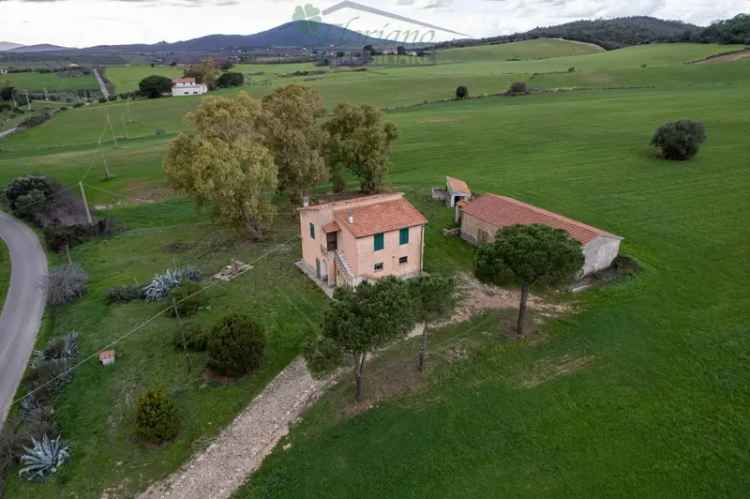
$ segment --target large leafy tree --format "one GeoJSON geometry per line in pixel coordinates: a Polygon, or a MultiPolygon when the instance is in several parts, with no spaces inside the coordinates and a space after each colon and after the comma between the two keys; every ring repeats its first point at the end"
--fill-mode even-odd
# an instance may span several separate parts
{"type": "Polygon", "coordinates": [[[326,140],[326,134],[317,121],[325,112],[320,94],[315,90],[296,85],[292,85],[278,89],[263,99],[263,116],[261,128],[267,146],[272,152],[279,170],[279,189],[288,192],[293,202],[299,203],[304,195],[328,177],[328,171],[323,151],[326,140]]]}
{"type": "Polygon", "coordinates": [[[171,92],[172,84],[172,80],[163,76],[157,75],[153,75],[145,78],[139,83],[139,90],[140,94],[148,98],[152,99],[161,97],[163,95],[171,92]]]}
{"type": "Polygon", "coordinates": [[[565,231],[538,224],[531,225],[515,225],[503,228],[497,234],[494,242],[480,247],[476,257],[476,274],[480,280],[498,285],[504,285],[514,281],[521,286],[521,298],[517,326],[518,335],[523,335],[530,287],[555,287],[571,281],[578,275],[585,261],[580,243],[573,239],[565,231]]]}
{"type": "Polygon", "coordinates": [[[184,77],[195,78],[197,83],[206,84],[210,90],[214,90],[216,87],[219,71],[214,60],[209,58],[202,61],[198,64],[192,65],[184,72],[184,77]]]}
{"type": "Polygon", "coordinates": [[[248,231],[252,237],[262,237],[274,218],[276,211],[272,199],[277,187],[277,168],[272,154],[262,142],[256,126],[261,110],[261,103],[242,92],[236,99],[217,97],[208,98],[187,118],[198,133],[180,135],[171,143],[164,168],[169,184],[179,192],[187,194],[198,204],[212,206],[215,219],[230,227],[248,231]]]}
{"type": "Polygon", "coordinates": [[[326,123],[325,128],[330,137],[327,154],[335,191],[339,192],[345,189],[344,170],[348,169],[360,179],[360,188],[363,193],[375,193],[382,189],[389,167],[389,157],[392,143],[398,138],[398,131],[393,123],[385,122],[381,111],[371,106],[354,106],[346,104],[341,104],[336,107],[332,118],[326,123]]]}
{"type": "Polygon", "coordinates": [[[336,293],[335,300],[325,315],[323,326],[323,336],[331,340],[343,351],[353,356],[355,363],[356,397],[357,401],[362,401],[365,366],[368,353],[384,346],[398,337],[406,335],[413,327],[415,323],[409,290],[406,283],[391,277],[379,281],[375,284],[362,283],[357,289],[341,288],[336,293]]]}
{"type": "Polygon", "coordinates": [[[455,280],[450,277],[426,275],[409,281],[410,291],[416,320],[424,323],[424,329],[422,337],[417,366],[420,371],[424,370],[430,323],[450,316],[456,306],[457,296],[455,280]]]}

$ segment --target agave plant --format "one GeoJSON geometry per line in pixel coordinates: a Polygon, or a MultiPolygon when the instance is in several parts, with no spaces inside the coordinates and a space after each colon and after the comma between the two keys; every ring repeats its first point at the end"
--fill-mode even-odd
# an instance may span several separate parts
{"type": "Polygon", "coordinates": [[[147,301],[153,302],[162,300],[166,298],[171,290],[180,286],[183,282],[188,281],[196,282],[200,280],[200,272],[191,267],[184,267],[186,268],[169,269],[162,274],[157,274],[152,280],[144,289],[144,295],[147,301]]]}
{"type": "Polygon", "coordinates": [[[21,462],[24,466],[19,472],[19,476],[27,479],[31,481],[41,481],[45,479],[50,475],[56,473],[59,468],[70,458],[70,448],[61,439],[61,435],[51,441],[45,433],[40,441],[32,438],[33,447],[24,447],[25,454],[21,457],[21,462]]]}

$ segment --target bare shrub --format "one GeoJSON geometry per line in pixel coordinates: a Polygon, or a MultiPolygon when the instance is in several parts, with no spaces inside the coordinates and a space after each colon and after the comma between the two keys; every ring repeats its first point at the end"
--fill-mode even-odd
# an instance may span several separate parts
{"type": "Polygon", "coordinates": [[[86,291],[89,278],[87,273],[77,264],[71,264],[52,268],[49,273],[46,280],[47,300],[49,305],[60,305],[67,304],[84,295],[86,291]]]}

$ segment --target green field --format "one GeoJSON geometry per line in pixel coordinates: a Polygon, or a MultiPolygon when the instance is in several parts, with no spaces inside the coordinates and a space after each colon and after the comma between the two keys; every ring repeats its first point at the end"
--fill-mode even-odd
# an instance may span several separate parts
{"type": "Polygon", "coordinates": [[[578,56],[604,52],[603,48],[595,45],[572,41],[551,39],[537,39],[527,41],[494,45],[487,45],[441,50],[438,53],[440,63],[459,62],[498,62],[516,59],[524,60],[533,59],[545,59],[568,56],[578,56]]]}
{"type": "Polygon", "coordinates": [[[157,75],[167,77],[171,79],[181,77],[183,73],[183,69],[175,67],[163,66],[135,65],[117,66],[110,66],[106,67],[104,75],[109,82],[111,82],[115,89],[115,93],[122,93],[136,91],[140,82],[145,78],[152,75],[157,75]]]}
{"type": "MultiPolygon", "coordinates": [[[[329,107],[338,102],[370,103],[385,107],[420,105],[387,113],[401,133],[393,154],[391,188],[401,190],[430,218],[425,257],[428,272],[471,271],[472,250],[458,239],[445,239],[441,230],[451,223],[451,212],[429,199],[430,189],[451,175],[466,179],[475,190],[508,194],[625,236],[624,252],[644,267],[636,278],[574,297],[575,312],[543,322],[538,337],[517,343],[504,335],[510,311],[482,316],[437,332],[427,377],[413,375],[413,343],[398,345],[373,364],[369,395],[395,384],[413,385],[354,417],[348,377],[318,403],[292,431],[286,451],[280,446],[238,496],[243,498],[496,497],[745,497],[750,483],[750,373],[750,307],[747,212],[750,208],[747,148],[750,64],[687,65],[683,63],[728,49],[717,45],[656,45],[570,57],[556,57],[566,47],[555,47],[544,61],[469,60],[426,67],[372,69],[363,73],[332,73],[315,80],[275,76],[298,69],[274,67],[270,86],[245,88],[257,96],[292,82],[319,88],[329,107]],[[661,161],[647,144],[656,126],[681,117],[704,121],[710,138],[697,158],[684,164],[661,161]],[[533,89],[585,89],[431,104],[423,101],[451,98],[459,81],[469,85],[472,95],[501,92],[514,80],[526,80],[533,89]]],[[[92,276],[90,293],[77,304],[49,312],[41,340],[79,329],[84,354],[93,353],[157,311],[155,304],[103,305],[106,288],[145,279],[167,267],[191,262],[210,274],[236,257],[251,263],[273,249],[246,278],[209,290],[209,307],[196,320],[207,324],[229,311],[251,311],[268,329],[271,339],[270,359],[263,371],[234,385],[217,385],[202,378],[202,355],[186,356],[171,345],[178,321],[162,318],[117,346],[119,363],[109,371],[90,363],[78,371],[57,405],[63,433],[73,446],[73,461],[46,485],[32,485],[12,477],[7,496],[14,498],[72,498],[129,497],[174,470],[219,431],[300,350],[303,339],[314,332],[325,306],[323,296],[291,266],[300,252],[292,239],[298,228],[286,207],[271,241],[259,245],[241,241],[214,226],[206,216],[165,188],[161,165],[169,139],[186,127],[181,117],[201,101],[198,97],[108,104],[72,110],[0,143],[0,182],[27,172],[45,172],[72,186],[83,178],[93,205],[116,205],[111,213],[127,227],[118,236],[77,247],[72,255],[92,276]],[[160,384],[176,397],[185,423],[177,441],[156,450],[134,442],[132,404],[142,389],[160,384]],[[105,160],[116,179],[103,180],[105,160]],[[114,146],[107,114],[119,143],[114,146]]]]}
{"type": "Polygon", "coordinates": [[[46,90],[49,92],[61,92],[83,90],[99,90],[98,84],[93,74],[72,76],[67,72],[51,73],[47,73],[27,72],[29,73],[14,73],[0,76],[0,86],[12,86],[18,89],[39,92],[46,90]]]}

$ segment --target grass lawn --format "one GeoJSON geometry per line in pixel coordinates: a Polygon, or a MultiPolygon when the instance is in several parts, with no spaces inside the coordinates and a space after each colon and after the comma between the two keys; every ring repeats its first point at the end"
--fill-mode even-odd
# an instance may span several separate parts
{"type": "MultiPolygon", "coordinates": [[[[467,323],[449,335],[466,335],[477,345],[463,349],[470,360],[431,371],[419,390],[398,396],[354,417],[340,417],[351,413],[349,385],[329,394],[291,434],[289,450],[278,449],[237,498],[380,497],[442,498],[535,497],[745,497],[748,485],[750,377],[745,366],[750,358],[750,293],[745,285],[750,275],[744,250],[750,243],[743,219],[750,206],[743,134],[750,118],[736,111],[750,94],[742,88],[556,96],[435,106],[400,116],[401,138],[395,157],[394,185],[429,186],[449,172],[467,180],[477,190],[507,193],[578,218],[625,236],[624,251],[640,260],[645,269],[637,279],[583,295],[581,312],[547,324],[537,342],[481,341],[488,333],[498,339],[503,322],[467,323]],[[693,162],[683,164],[660,161],[647,146],[652,129],[664,120],[687,116],[705,121],[712,138],[693,162]],[[453,143],[452,153],[446,156],[442,144],[453,143]]],[[[370,392],[384,389],[375,380],[370,392]]]]}
{"type": "MultiPolygon", "coordinates": [[[[293,82],[319,87],[329,106],[346,100],[384,106],[407,105],[452,95],[458,82],[469,82],[472,95],[504,88],[514,79],[530,79],[539,89],[572,86],[654,86],[635,90],[565,92],[428,105],[387,114],[400,127],[389,187],[403,191],[429,218],[425,263],[428,271],[471,270],[472,251],[458,239],[443,238],[442,228],[451,225],[451,212],[429,199],[430,190],[450,174],[467,180],[474,190],[505,193],[579,219],[626,237],[624,249],[645,267],[639,278],[580,296],[581,312],[545,324],[540,340],[518,343],[499,337],[509,312],[484,316],[440,332],[433,345],[441,353],[425,380],[408,374],[415,386],[355,417],[347,403],[351,387],[344,383],[323,400],[291,434],[291,450],[279,449],[238,497],[544,497],[629,496],[743,497],[748,487],[750,377],[746,369],[750,347],[747,249],[746,212],[750,209],[746,138],[750,64],[687,66],[682,62],[727,49],[708,45],[655,45],[605,53],[517,62],[469,61],[428,67],[375,69],[362,73],[332,73],[315,80],[272,76],[269,87],[246,87],[257,96],[293,82]],[[647,144],[655,128],[666,121],[687,117],[705,121],[710,139],[695,161],[677,164],[660,161],[647,144]],[[593,81],[606,73],[617,83],[593,81]]],[[[208,307],[194,320],[208,325],[229,311],[248,311],[267,327],[270,341],[268,362],[262,371],[233,385],[218,385],[202,378],[203,354],[184,355],[171,346],[180,324],[162,317],[116,346],[119,362],[108,371],[91,362],[79,370],[57,404],[64,435],[73,444],[74,460],[46,485],[31,485],[12,478],[8,498],[99,498],[105,489],[127,498],[178,467],[234,417],[295,354],[319,322],[325,302],[320,292],[291,266],[299,252],[296,241],[280,247],[299,231],[290,215],[284,215],[270,242],[258,245],[235,240],[165,188],[161,165],[169,139],[185,127],[182,118],[201,98],[101,104],[65,112],[47,123],[1,142],[0,183],[27,172],[47,173],[72,186],[84,179],[92,205],[116,205],[112,214],[128,227],[121,235],[75,248],[73,256],[91,275],[90,293],[76,305],[48,312],[39,343],[72,330],[81,331],[83,354],[93,354],[159,310],[155,304],[104,305],[106,288],[144,280],[168,267],[189,262],[212,274],[235,257],[249,263],[276,248],[240,281],[210,289],[208,307]],[[133,404],[143,389],[162,384],[177,399],[184,422],[178,441],[159,449],[145,448],[133,439],[133,404]],[[103,181],[105,160],[116,179],[103,181]],[[120,146],[113,147],[107,114],[120,146]]],[[[374,374],[410,363],[412,344],[386,355],[374,374]]],[[[378,374],[369,386],[371,394],[380,390],[378,374]]],[[[288,72],[276,65],[268,72],[288,72]]]]}
{"type": "Polygon", "coordinates": [[[19,89],[40,92],[46,90],[50,92],[58,92],[82,90],[98,90],[99,86],[93,74],[83,75],[72,75],[68,72],[48,73],[26,72],[28,73],[13,73],[0,76],[0,86],[13,86],[19,89]]]}
{"type": "Polygon", "coordinates": [[[94,353],[131,332],[133,328],[162,309],[163,304],[137,303],[107,306],[103,298],[107,288],[144,281],[167,268],[190,264],[199,267],[207,277],[204,286],[213,281],[208,277],[236,258],[255,265],[254,270],[233,282],[212,287],[206,294],[205,310],[184,323],[163,316],[116,345],[117,365],[107,370],[92,361],[77,370],[73,381],[64,391],[57,405],[58,419],[74,449],[74,460],[55,479],[44,485],[31,485],[14,478],[9,485],[8,497],[23,498],[99,497],[106,488],[128,497],[177,468],[233,418],[301,349],[301,344],[319,320],[325,298],[292,264],[299,258],[295,224],[287,213],[270,241],[262,244],[245,243],[214,226],[187,201],[175,199],[161,204],[121,209],[113,213],[129,230],[109,240],[83,245],[73,250],[73,258],[92,276],[87,296],[71,307],[48,310],[46,326],[38,342],[41,346],[51,337],[79,330],[83,355],[94,353]],[[190,324],[212,325],[217,320],[233,312],[248,313],[266,327],[268,339],[266,362],[259,372],[230,385],[218,384],[204,377],[205,354],[187,354],[173,346],[173,337],[190,324]],[[164,387],[178,402],[183,425],[177,441],[157,449],[138,444],[134,435],[134,404],[140,394],[152,387],[164,387]]]}
{"type": "Polygon", "coordinates": [[[156,66],[133,64],[132,65],[116,66],[108,66],[105,71],[105,77],[115,86],[115,93],[121,93],[134,91],[138,90],[140,81],[149,76],[154,75],[163,76],[172,79],[177,78],[182,76],[183,72],[182,68],[167,66],[156,66]]]}
{"type": "Polygon", "coordinates": [[[457,62],[477,62],[481,61],[492,62],[499,62],[517,59],[523,60],[534,59],[544,59],[557,57],[586,55],[606,51],[601,47],[591,44],[559,39],[546,39],[539,39],[494,45],[487,45],[441,50],[437,52],[440,63],[457,62]]]}

